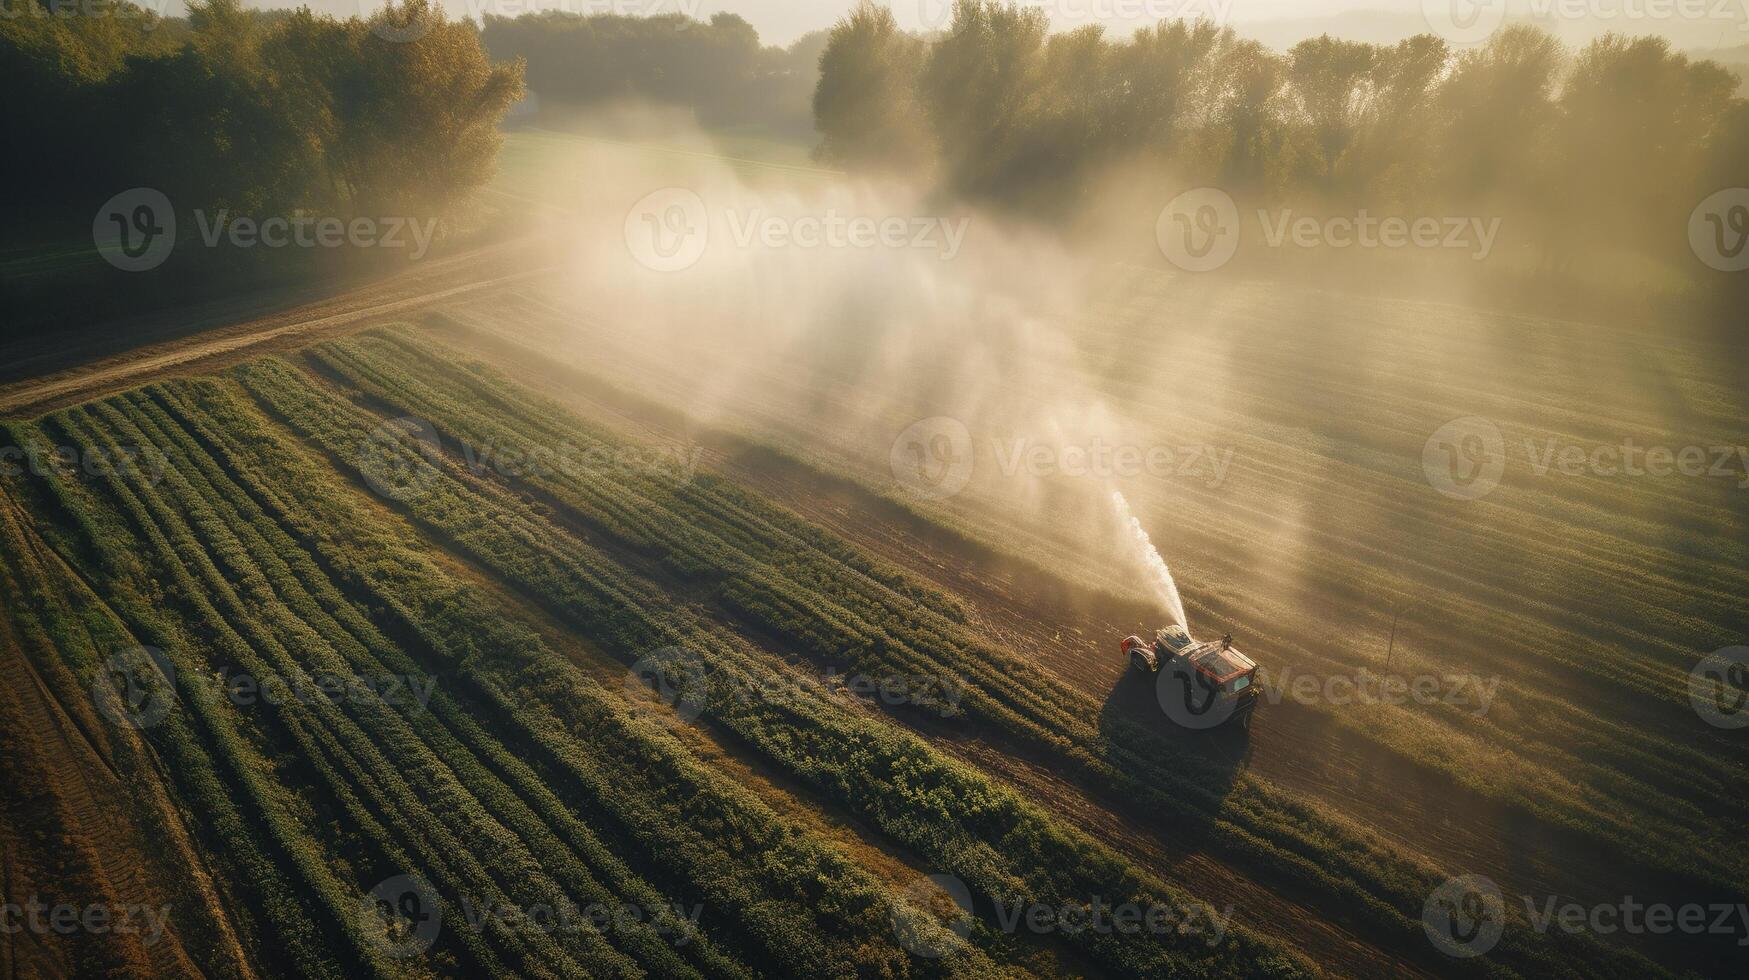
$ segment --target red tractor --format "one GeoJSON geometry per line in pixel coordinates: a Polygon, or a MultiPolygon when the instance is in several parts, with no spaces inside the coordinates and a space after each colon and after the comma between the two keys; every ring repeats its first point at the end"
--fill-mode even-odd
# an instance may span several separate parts
{"type": "Polygon", "coordinates": [[[1183,626],[1173,625],[1157,631],[1152,645],[1133,635],[1123,639],[1120,649],[1135,670],[1149,676],[1158,676],[1163,668],[1169,671],[1177,685],[1161,683],[1158,692],[1162,706],[1174,721],[1191,728],[1212,728],[1230,721],[1249,730],[1251,716],[1260,701],[1257,664],[1234,648],[1229,634],[1217,642],[1196,642],[1183,626]]]}

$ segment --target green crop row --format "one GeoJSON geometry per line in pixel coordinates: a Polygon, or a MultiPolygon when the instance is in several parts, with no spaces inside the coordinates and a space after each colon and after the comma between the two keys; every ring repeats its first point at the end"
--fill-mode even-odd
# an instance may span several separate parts
{"type": "MultiPolygon", "coordinates": [[[[906,957],[892,938],[889,893],[827,845],[778,818],[756,797],[704,765],[674,739],[596,685],[523,626],[482,602],[407,542],[404,533],[361,515],[351,489],[289,450],[230,392],[202,384],[180,394],[208,420],[211,436],[223,444],[225,464],[277,520],[327,560],[355,591],[400,618],[422,646],[447,652],[456,674],[489,715],[516,730],[515,746],[562,780],[572,805],[582,805],[636,853],[638,861],[691,888],[704,900],[721,936],[748,950],[748,960],[779,973],[805,973],[823,963],[841,970],[893,974],[978,971],[991,965],[977,952],[941,967],[906,957]]],[[[315,394],[282,365],[268,363],[244,371],[246,382],[292,425],[328,428],[336,406],[313,398],[299,404],[295,396],[315,394]]],[[[456,515],[488,523],[515,519],[512,513],[456,515]]],[[[347,454],[358,446],[341,437],[347,454]]]]}
{"type": "MultiPolygon", "coordinates": [[[[1001,901],[1060,905],[1097,896],[1144,906],[1191,907],[1190,900],[1136,870],[1110,851],[965,766],[949,761],[916,737],[824,695],[804,694],[794,679],[783,679],[773,661],[701,622],[690,612],[616,571],[615,562],[542,519],[512,494],[406,449],[404,466],[431,468],[402,506],[410,516],[456,550],[540,601],[627,662],[664,647],[685,646],[709,665],[713,685],[767,692],[762,698],[706,697],[708,713],[768,758],[814,784],[939,869],[957,874],[981,894],[1001,901]]],[[[1118,971],[1135,974],[1296,972],[1303,967],[1273,945],[1236,930],[1218,945],[1203,936],[1076,936],[1088,955],[1118,971]]],[[[285,364],[268,361],[240,368],[239,379],[277,416],[325,449],[338,464],[361,469],[360,446],[376,454],[390,450],[370,440],[374,419],[329,399],[285,364]]]]}
{"type": "MultiPolygon", "coordinates": [[[[841,557],[851,546],[810,547],[824,532],[803,533],[805,522],[706,474],[678,484],[665,474],[522,465],[508,476],[489,466],[479,472],[519,490],[533,490],[623,546],[657,559],[675,575],[709,582],[713,600],[762,629],[785,637],[816,657],[848,659],[862,672],[956,676],[968,681],[961,706],[972,719],[1052,755],[1086,784],[1113,797],[1139,801],[1144,812],[1169,815],[1169,830],[1205,831],[1214,847],[1259,878],[1306,890],[1336,918],[1364,923],[1372,934],[1418,943],[1421,902],[1440,878],[1430,869],[1414,867],[1307,804],[1285,797],[1261,780],[1242,774],[1229,790],[1221,772],[1193,754],[1181,753],[1138,727],[1119,721],[1095,730],[1096,704],[984,642],[957,620],[906,597],[929,592],[921,583],[899,590],[857,574],[841,557]]],[[[480,367],[456,367],[452,352],[432,351],[392,331],[322,346],[311,353],[325,369],[369,398],[426,419],[451,443],[528,460],[542,446],[582,445],[616,451],[624,447],[556,405],[525,393],[480,367]]],[[[1540,953],[1521,943],[1520,952],[1534,960],[1540,953]]]]}
{"type": "MultiPolygon", "coordinates": [[[[271,935],[299,976],[394,976],[398,973],[354,937],[340,946],[356,954],[341,961],[332,954],[335,939],[353,919],[341,885],[321,858],[312,829],[270,776],[276,768],[239,728],[237,720],[206,699],[185,699],[189,711],[174,711],[148,732],[189,811],[202,821],[205,840],[215,844],[233,882],[256,899],[254,921],[271,935]]],[[[41,495],[33,507],[46,538],[102,595],[87,591],[84,583],[61,578],[48,582],[29,610],[42,618],[43,635],[93,685],[108,656],[144,643],[169,652],[177,672],[200,669],[195,661],[175,652],[199,649],[185,627],[162,610],[163,593],[124,585],[150,573],[152,567],[123,515],[82,480],[54,478],[30,486],[41,495]],[[50,590],[63,591],[66,602],[50,599],[50,590]]],[[[9,432],[17,445],[57,445],[40,428],[19,424],[9,432]]]]}

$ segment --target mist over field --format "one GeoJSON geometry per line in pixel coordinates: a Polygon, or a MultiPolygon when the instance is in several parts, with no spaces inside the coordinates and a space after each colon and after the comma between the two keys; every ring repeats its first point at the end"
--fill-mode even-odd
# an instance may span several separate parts
{"type": "Polygon", "coordinates": [[[1749,772],[1749,122],[1741,10],[1728,4],[1238,3],[1223,5],[775,2],[287,7],[0,0],[0,104],[10,145],[0,203],[0,974],[10,977],[1726,977],[1740,975],[1749,922],[1742,787],[1749,772]]]}

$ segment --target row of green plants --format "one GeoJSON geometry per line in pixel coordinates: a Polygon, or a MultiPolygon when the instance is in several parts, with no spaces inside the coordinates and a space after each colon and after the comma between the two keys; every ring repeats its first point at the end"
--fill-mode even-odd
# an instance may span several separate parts
{"type": "MultiPolygon", "coordinates": [[[[1342,920],[1363,923],[1371,933],[1418,943],[1420,905],[1438,877],[1432,869],[1410,864],[1310,806],[1243,774],[1232,786],[1205,759],[1176,750],[1140,728],[1117,721],[1095,729],[1096,704],[981,640],[957,620],[856,573],[855,566],[839,559],[851,546],[809,547],[825,533],[709,474],[679,484],[666,475],[520,467],[508,476],[488,467],[481,475],[554,501],[568,516],[661,563],[676,576],[709,586],[711,600],[736,617],[782,637],[817,658],[847,659],[861,672],[960,676],[968,682],[961,705],[972,721],[1054,757],[1082,782],[1112,797],[1138,802],[1141,813],[1168,814],[1169,832],[1204,834],[1211,845],[1260,879],[1299,888],[1342,920]]],[[[458,354],[422,344],[397,331],[321,346],[310,354],[322,370],[357,388],[365,398],[429,420],[448,443],[517,454],[542,446],[579,445],[619,449],[620,442],[586,425],[561,407],[522,391],[479,365],[457,366],[458,354]]]]}
{"type": "MultiPolygon", "coordinates": [[[[242,978],[248,968],[232,936],[252,928],[246,912],[219,908],[205,870],[204,848],[189,836],[192,829],[168,803],[156,756],[129,732],[102,730],[98,706],[92,702],[89,671],[95,669],[95,653],[109,639],[131,643],[90,593],[66,571],[32,528],[32,519],[4,485],[0,489],[0,641],[26,662],[47,695],[60,703],[67,722],[79,727],[115,781],[119,796],[105,800],[127,815],[118,825],[131,828],[149,850],[124,852],[148,864],[147,877],[174,909],[174,922],[157,943],[147,945],[134,936],[132,957],[122,942],[82,941],[71,944],[72,972],[80,976],[149,977],[193,960],[211,977],[242,978]]],[[[33,805],[21,813],[13,831],[54,848],[52,872],[63,893],[120,898],[104,871],[115,866],[118,854],[104,851],[110,841],[87,822],[72,827],[60,821],[64,808],[33,805]]],[[[33,731],[6,735],[9,756],[1,767],[12,786],[52,793],[54,760],[33,758],[29,748],[40,739],[55,738],[53,732],[33,731]]],[[[30,675],[14,675],[14,684],[30,684],[30,675]]]]}
{"type": "MultiPolygon", "coordinates": [[[[279,440],[284,439],[230,388],[204,384],[180,394],[204,422],[226,466],[269,512],[367,603],[390,611],[419,646],[446,652],[458,682],[476,702],[474,714],[509,729],[506,745],[538,764],[571,805],[642,867],[683,896],[703,902],[714,937],[737,948],[761,972],[804,974],[817,963],[837,964],[837,970],[892,975],[975,972],[991,965],[977,950],[945,966],[913,961],[896,945],[890,924],[891,894],[825,842],[778,817],[757,796],[706,766],[678,741],[548,647],[531,627],[506,616],[423,554],[402,526],[360,513],[356,489],[279,440]]],[[[336,410],[303,384],[287,368],[271,362],[243,372],[253,391],[280,395],[274,409],[290,424],[311,424],[336,410]],[[314,396],[301,405],[291,400],[299,394],[314,396]]],[[[513,519],[511,514],[478,512],[469,517],[487,522],[513,519]]]]}
{"type": "MultiPolygon", "coordinates": [[[[644,661],[654,651],[686,650],[705,669],[702,711],[764,757],[815,786],[894,842],[918,854],[935,870],[957,875],[985,900],[1059,907],[1098,899],[1187,910],[1201,904],[1147,875],[1101,844],[1061,823],[976,770],[948,759],[922,740],[840,696],[832,695],[709,621],[704,608],[677,604],[668,591],[630,576],[614,560],[547,519],[514,492],[468,473],[464,466],[371,438],[381,419],[337,402],[284,362],[262,361],[240,368],[237,376],[270,412],[363,479],[372,455],[399,450],[403,467],[429,470],[399,505],[411,518],[451,548],[537,601],[624,662],[644,661]],[[764,693],[751,699],[733,693],[750,690],[764,693]]],[[[1094,961],[1131,976],[1298,974],[1307,966],[1275,944],[1236,928],[1221,939],[1207,935],[1078,935],[1066,938],[1094,961]]],[[[670,688],[684,692],[694,680],[683,654],[656,664],[670,688]]]]}
{"type": "MultiPolygon", "coordinates": [[[[323,860],[310,822],[281,787],[277,766],[238,725],[239,720],[206,699],[192,699],[184,711],[173,711],[149,733],[176,791],[235,888],[252,900],[233,912],[257,948],[283,949],[285,958],[262,969],[309,977],[392,977],[399,974],[354,936],[335,943],[351,917],[343,886],[323,860]],[[342,959],[336,949],[357,954],[342,959]]],[[[47,577],[34,600],[22,609],[19,622],[54,646],[86,684],[96,685],[110,655],[147,644],[167,652],[175,671],[199,670],[204,664],[187,653],[199,649],[191,633],[163,607],[169,596],[143,581],[153,570],[146,534],[136,534],[121,511],[80,480],[53,478],[23,484],[45,540],[80,574],[47,577]]],[[[11,424],[6,432],[15,445],[54,445],[43,425],[11,424]]],[[[155,693],[169,682],[147,680],[155,693]]]]}
{"type": "MultiPolygon", "coordinates": [[[[1694,889],[1726,895],[1741,894],[1734,868],[1739,863],[1720,843],[1732,839],[1730,821],[1707,815],[1729,800],[1734,766],[1721,766],[1719,741],[1687,743],[1673,737],[1650,737],[1622,719],[1572,703],[1572,688],[1542,679],[1560,670],[1535,667],[1542,647],[1560,648],[1553,639],[1531,651],[1525,644],[1523,616],[1465,616],[1465,633],[1483,652],[1481,659],[1404,668],[1402,672],[1505,672],[1499,700],[1511,707],[1481,716],[1473,705],[1326,713],[1333,724],[1413,764],[1438,771],[1455,782],[1455,792],[1471,791],[1514,812],[1527,812],[1563,834],[1572,833],[1632,857],[1637,865],[1685,877],[1694,889]],[[1645,836],[1634,817],[1659,819],[1664,832],[1645,836]],[[1507,650],[1488,659],[1486,651],[1507,650]]],[[[1257,606],[1258,598],[1212,597],[1225,616],[1240,608],[1265,647],[1287,655],[1306,672],[1350,673],[1354,668],[1352,652],[1311,641],[1337,624],[1304,622],[1302,610],[1257,606]],[[1297,623],[1306,628],[1272,629],[1267,623],[1297,623]]],[[[1276,479],[1302,479],[1304,474],[1247,452],[1247,466],[1260,466],[1276,479]]],[[[1245,551],[1242,535],[1225,526],[1207,552],[1245,551]]],[[[415,355],[422,342],[400,330],[379,333],[415,355]]],[[[1376,575],[1364,596],[1389,595],[1389,581],[1376,575]]],[[[1355,563],[1319,550],[1319,560],[1339,570],[1355,563]]],[[[531,409],[537,422],[549,419],[552,411],[540,404],[531,409]]],[[[1691,729],[1698,727],[1683,692],[1683,709],[1691,729]]],[[[451,374],[472,376],[475,372],[449,367],[451,374]]],[[[641,395],[619,394],[647,404],[641,395]]]]}
{"type": "MultiPolygon", "coordinates": [[[[285,648],[252,617],[259,608],[304,651],[320,650],[325,640],[292,620],[274,615],[276,603],[309,599],[279,567],[266,575],[245,565],[249,558],[273,562],[269,548],[245,555],[239,536],[262,541],[246,521],[234,517],[229,528],[220,521],[216,491],[193,478],[221,473],[190,446],[167,439],[151,402],[141,401],[121,408],[109,403],[65,413],[46,423],[49,435],[65,444],[107,447],[148,444],[180,451],[163,488],[117,482],[107,487],[117,511],[132,519],[137,536],[124,526],[110,528],[99,550],[117,546],[149,556],[142,579],[105,581],[105,592],[127,593],[152,582],[171,583],[170,596],[189,621],[182,624],[222,645],[228,661],[258,676],[291,676],[301,669],[295,662],[251,659],[249,645],[276,652],[285,648]],[[219,557],[209,575],[191,580],[181,561],[205,567],[208,552],[219,557]],[[247,600],[236,602],[226,589],[225,574],[234,575],[247,600]],[[249,642],[240,646],[226,642],[232,629],[242,630],[249,642]],[[225,604],[222,614],[201,608],[210,598],[225,604]],[[150,547],[161,533],[165,547],[150,547]]],[[[270,719],[287,728],[273,748],[291,753],[319,775],[319,785],[299,788],[326,793],[338,803],[354,832],[377,844],[379,869],[416,868],[436,885],[450,922],[463,921],[449,897],[460,893],[480,902],[507,897],[480,874],[483,862],[502,875],[538,873],[558,856],[507,855],[487,817],[468,813],[469,799],[453,787],[430,759],[378,757],[360,766],[350,753],[375,754],[379,743],[409,757],[419,750],[385,721],[367,734],[316,703],[314,707],[288,702],[270,719]],[[473,818],[453,831],[417,810],[427,795],[446,812],[473,818]],[[426,774],[413,798],[395,778],[403,773],[426,774]]],[[[490,945],[464,930],[458,936],[467,962],[477,969],[498,970],[509,964],[530,972],[599,975],[636,975],[640,972],[597,949],[573,958],[537,932],[516,933],[492,932],[490,945]]],[[[830,958],[835,951],[791,926],[761,951],[794,968],[811,956],[830,958]]],[[[662,825],[686,814],[657,814],[639,796],[657,796],[666,781],[640,787],[622,771],[600,780],[599,786],[620,786],[638,808],[634,820],[639,825],[662,825]]],[[[802,918],[798,907],[765,894],[723,895],[726,905],[739,896],[777,929],[802,918]]],[[[834,883],[845,877],[842,862],[828,854],[823,861],[816,844],[812,874],[834,883]]],[[[327,903],[331,926],[343,930],[356,921],[356,910],[341,900],[327,903]]],[[[733,976],[747,972],[732,961],[708,954],[711,975],[733,976]]],[[[334,842],[301,841],[304,853],[333,860],[334,842]]],[[[214,661],[177,657],[178,673],[208,668],[214,661]]],[[[696,972],[657,960],[650,971],[659,975],[685,975],[696,972]]],[[[365,955],[375,948],[370,936],[351,935],[348,945],[365,955]]],[[[549,722],[537,734],[562,741],[574,738],[549,722]]],[[[634,738],[611,738],[606,749],[615,753],[638,743],[634,738]]],[[[691,786],[684,805],[697,809],[704,794],[691,786]]],[[[787,858],[796,845],[768,847],[764,852],[787,858]]],[[[184,629],[175,650],[197,650],[184,629]]],[[[694,854],[688,867],[708,868],[707,855],[694,854]]],[[[517,649],[521,637],[500,637],[504,649],[517,649]]],[[[492,619],[479,611],[470,627],[489,625],[492,619]]],[[[758,841],[763,846],[784,835],[781,828],[758,841]]],[[[519,894],[549,897],[559,893],[551,888],[519,894]]],[[[265,733],[245,730],[245,739],[260,739],[265,733]]],[[[710,951],[708,940],[687,948],[710,951]]],[[[279,780],[297,785],[282,768],[279,780]]],[[[601,725],[572,726],[592,733],[601,725]]],[[[732,818],[757,822],[738,811],[732,818]]],[[[380,715],[367,701],[365,711],[380,715]]]]}
{"type": "MultiPolygon", "coordinates": [[[[648,910],[666,910],[668,899],[631,871],[591,829],[564,805],[534,770],[483,726],[460,696],[441,684],[433,686],[425,710],[404,712],[406,722],[456,776],[467,792],[519,839],[519,864],[537,854],[539,867],[581,905],[606,905],[624,900],[648,910]]],[[[331,631],[357,677],[448,677],[453,668],[440,651],[425,645],[419,658],[390,640],[345,594],[311,553],[236,481],[238,473],[213,430],[181,391],[158,388],[131,396],[142,414],[165,420],[160,427],[187,452],[202,474],[272,547],[260,564],[279,576],[274,586],[281,596],[302,600],[298,615],[331,631]]],[[[746,971],[703,936],[676,950],[651,926],[640,923],[617,930],[613,941],[653,974],[740,976],[746,971]]],[[[667,911],[657,923],[671,932],[679,927],[667,911]]]]}
{"type": "MultiPolygon", "coordinates": [[[[395,753],[389,764],[420,777],[414,787],[420,801],[445,818],[440,825],[424,819],[438,861],[426,854],[408,855],[441,893],[449,886],[477,903],[511,901],[513,896],[574,896],[578,905],[616,902],[611,892],[594,879],[564,848],[547,851],[555,839],[521,807],[511,806],[505,784],[486,773],[477,757],[458,749],[453,734],[436,723],[438,710],[402,700],[391,710],[367,700],[356,707],[349,698],[346,705],[362,714],[368,740],[395,753]],[[469,859],[488,871],[485,880],[442,880],[444,848],[466,841],[469,859]]],[[[287,617],[285,632],[295,635],[302,623],[314,627],[322,635],[304,638],[297,646],[302,663],[341,676],[443,678],[441,671],[431,676],[414,664],[403,663],[404,670],[390,670],[364,643],[386,657],[393,647],[366,623],[354,621],[358,635],[343,628],[330,612],[357,616],[317,567],[187,435],[180,432],[144,394],[135,394],[130,415],[153,429],[143,433],[157,444],[175,446],[207,482],[199,491],[220,497],[232,514],[236,533],[248,539],[251,563],[267,578],[260,605],[271,610],[278,602],[291,605],[296,618],[287,617]],[[300,577],[290,566],[301,559],[306,568],[300,577]],[[330,650],[347,654],[344,661],[322,655],[330,650]],[[269,545],[268,534],[280,539],[269,545]]],[[[669,976],[697,974],[647,926],[640,924],[611,939],[640,952],[638,966],[612,950],[606,940],[587,931],[578,935],[580,965],[593,975],[636,975],[646,968],[669,976]]],[[[397,816],[395,824],[420,824],[420,820],[397,816]]],[[[340,730],[335,737],[343,741],[358,734],[340,730]]],[[[403,799],[392,812],[402,813],[403,799]]]]}

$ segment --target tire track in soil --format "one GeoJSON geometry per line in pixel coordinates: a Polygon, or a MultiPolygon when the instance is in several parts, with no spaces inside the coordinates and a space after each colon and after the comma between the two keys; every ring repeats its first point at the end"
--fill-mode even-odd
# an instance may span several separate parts
{"type": "MultiPolygon", "coordinates": [[[[92,729],[100,722],[82,705],[69,707],[44,678],[9,622],[0,625],[0,671],[12,681],[0,687],[0,714],[9,725],[8,752],[37,772],[38,805],[46,809],[75,861],[90,875],[83,901],[103,900],[107,904],[170,909],[158,940],[147,943],[133,936],[117,938],[129,959],[150,964],[149,976],[204,976],[177,933],[172,895],[155,875],[166,872],[163,861],[172,854],[203,903],[226,959],[221,972],[247,978],[255,975],[215,889],[214,881],[183,825],[181,816],[154,768],[137,782],[137,793],[115,767],[105,729],[92,729]],[[169,829],[170,840],[153,840],[146,826],[117,813],[121,801],[152,807],[156,821],[169,829]]],[[[83,587],[86,583],[29,529],[30,516],[10,494],[0,490],[0,514],[10,531],[4,544],[20,557],[83,587]]],[[[128,740],[135,759],[156,758],[137,733],[117,730],[114,737],[128,740]]]]}

